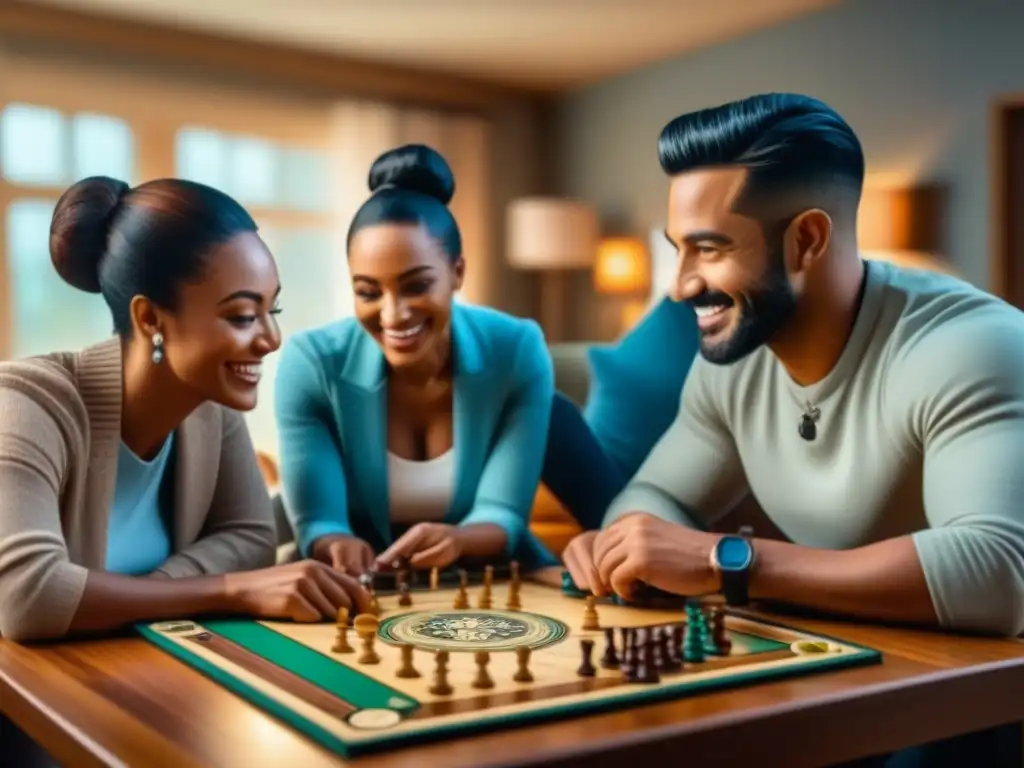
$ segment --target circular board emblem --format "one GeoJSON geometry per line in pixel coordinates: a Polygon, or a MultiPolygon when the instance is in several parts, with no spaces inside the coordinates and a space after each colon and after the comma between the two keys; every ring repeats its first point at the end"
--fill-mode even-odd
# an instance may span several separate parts
{"type": "Polygon", "coordinates": [[[414,612],[388,618],[380,624],[378,634],[385,642],[409,644],[424,650],[471,651],[507,651],[523,645],[534,649],[557,643],[567,635],[568,627],[559,621],[539,615],[520,612],[472,609],[455,612],[433,611],[414,612]]]}
{"type": "Polygon", "coordinates": [[[348,716],[347,721],[351,727],[362,730],[385,730],[399,724],[402,719],[400,713],[390,709],[373,708],[358,710],[348,716]]]}

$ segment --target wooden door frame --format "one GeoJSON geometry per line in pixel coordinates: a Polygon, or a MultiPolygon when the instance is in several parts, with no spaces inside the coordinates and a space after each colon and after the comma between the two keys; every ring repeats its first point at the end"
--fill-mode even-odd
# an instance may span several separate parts
{"type": "Polygon", "coordinates": [[[1010,113],[1024,109],[1024,93],[1001,96],[993,103],[990,116],[990,179],[991,244],[990,275],[991,292],[1018,305],[1024,301],[1024,296],[1009,295],[1015,290],[1015,285],[1019,283],[1014,270],[1022,268],[1015,267],[1010,250],[1009,228],[1010,224],[1009,197],[1009,177],[1007,171],[1007,119],[1010,113]]]}

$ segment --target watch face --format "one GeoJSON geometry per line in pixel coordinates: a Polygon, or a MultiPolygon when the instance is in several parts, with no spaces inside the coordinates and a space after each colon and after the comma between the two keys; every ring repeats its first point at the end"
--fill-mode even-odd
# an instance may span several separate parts
{"type": "Polygon", "coordinates": [[[741,570],[750,566],[753,552],[750,543],[744,538],[733,536],[726,536],[719,540],[716,546],[716,559],[720,569],[731,571],[741,570]]]}

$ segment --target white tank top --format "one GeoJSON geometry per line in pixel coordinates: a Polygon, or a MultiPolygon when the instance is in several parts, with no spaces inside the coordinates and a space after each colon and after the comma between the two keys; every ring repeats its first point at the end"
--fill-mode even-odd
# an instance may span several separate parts
{"type": "Polygon", "coordinates": [[[442,522],[451,505],[454,485],[454,448],[436,458],[425,461],[412,461],[388,452],[388,464],[390,520],[393,524],[410,525],[422,522],[442,522]]]}

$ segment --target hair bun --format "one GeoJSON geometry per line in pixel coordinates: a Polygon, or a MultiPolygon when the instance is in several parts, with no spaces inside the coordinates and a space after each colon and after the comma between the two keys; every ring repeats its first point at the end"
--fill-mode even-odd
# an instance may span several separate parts
{"type": "Polygon", "coordinates": [[[79,181],[64,192],[58,201],[51,222],[49,244],[52,263],[63,280],[77,289],[92,293],[100,293],[99,268],[100,262],[106,251],[111,222],[114,214],[123,198],[130,190],[130,186],[124,182],[108,177],[91,177],[79,181]]]}
{"type": "Polygon", "coordinates": [[[392,149],[379,156],[371,167],[369,174],[369,188],[373,193],[386,186],[393,187],[430,196],[447,205],[453,197],[455,189],[455,181],[454,176],[447,162],[437,151],[427,146],[418,144],[411,144],[392,149]]]}

